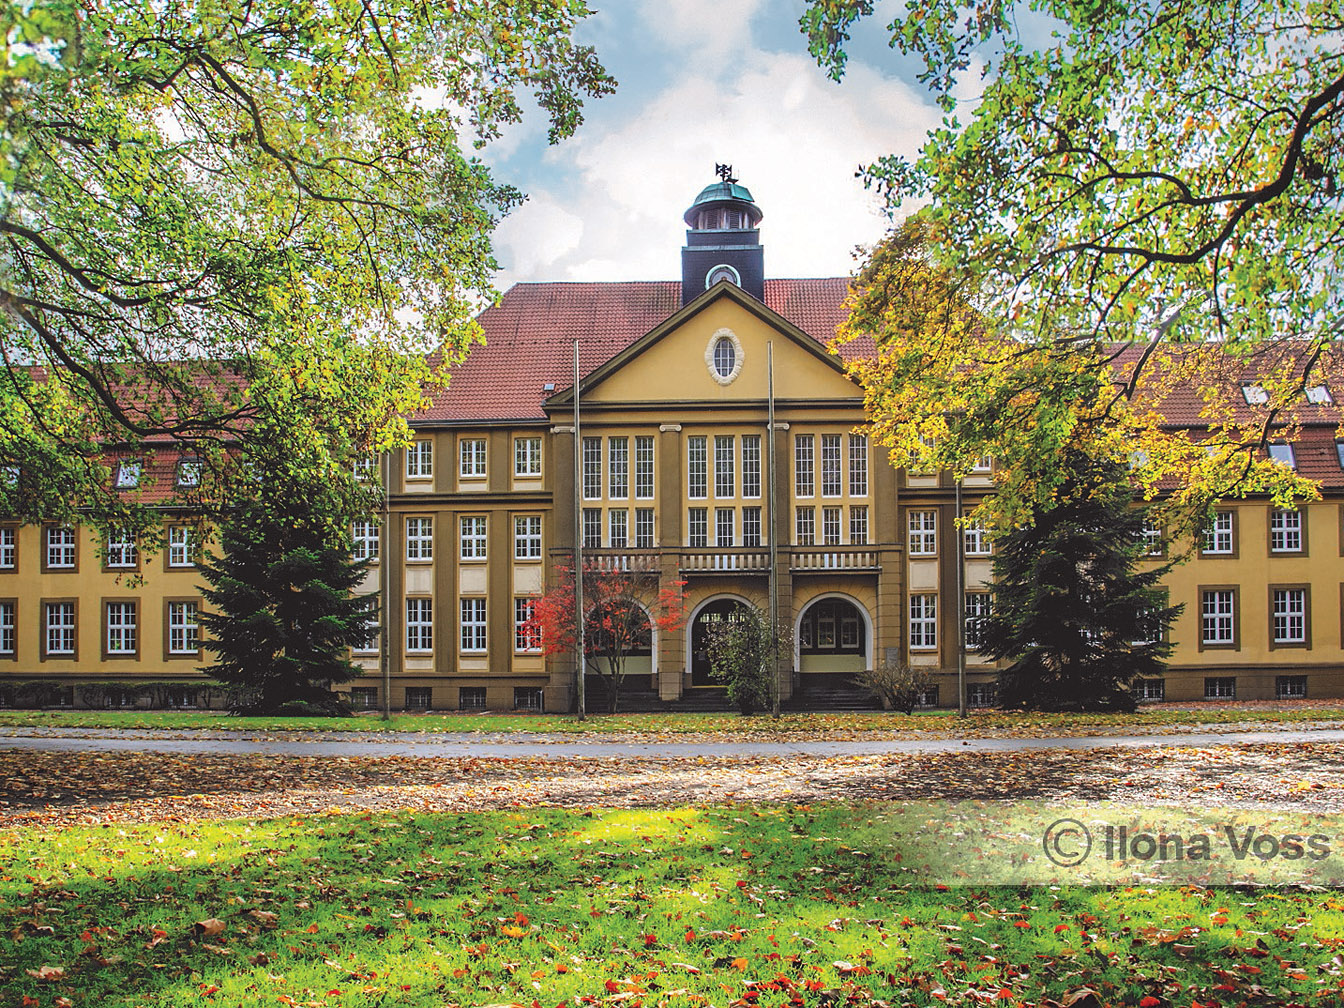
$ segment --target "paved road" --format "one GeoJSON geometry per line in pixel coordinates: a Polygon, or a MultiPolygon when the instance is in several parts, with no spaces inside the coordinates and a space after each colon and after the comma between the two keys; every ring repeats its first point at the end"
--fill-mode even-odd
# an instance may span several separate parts
{"type": "Polygon", "coordinates": [[[173,732],[60,729],[37,734],[0,733],[0,750],[93,751],[127,751],[187,753],[474,758],[525,758],[541,760],[588,758],[668,759],[706,757],[830,756],[967,752],[1024,752],[1051,748],[1086,749],[1275,744],[1307,742],[1344,743],[1344,729],[1297,729],[1285,730],[1045,737],[1041,738],[957,738],[766,741],[634,741],[618,736],[593,736],[580,740],[573,736],[403,733],[393,740],[381,733],[256,733],[211,731],[173,732]]]}

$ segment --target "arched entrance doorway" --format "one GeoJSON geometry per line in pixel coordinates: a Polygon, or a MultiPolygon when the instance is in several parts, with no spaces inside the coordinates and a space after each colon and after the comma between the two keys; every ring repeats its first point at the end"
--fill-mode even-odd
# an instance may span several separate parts
{"type": "Polygon", "coordinates": [[[706,642],[706,636],[710,627],[716,623],[741,618],[749,609],[746,603],[736,598],[725,597],[712,600],[699,609],[692,621],[691,635],[692,657],[691,665],[692,677],[692,686],[714,685],[706,642]]]}
{"type": "Polygon", "coordinates": [[[838,686],[849,683],[854,675],[869,667],[869,653],[871,646],[870,628],[865,612],[851,600],[840,596],[825,596],[814,601],[805,608],[800,616],[796,634],[798,665],[802,685],[815,687],[838,686]]]}

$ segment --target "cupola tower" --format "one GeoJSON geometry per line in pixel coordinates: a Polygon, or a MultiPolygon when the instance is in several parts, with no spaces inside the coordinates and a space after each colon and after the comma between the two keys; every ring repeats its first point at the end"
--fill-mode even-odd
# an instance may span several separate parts
{"type": "Polygon", "coordinates": [[[763,248],[759,241],[758,223],[764,216],[748,190],[732,177],[732,166],[720,164],[715,166],[720,181],[704,188],[683,215],[688,228],[682,254],[682,305],[686,304],[721,280],[728,280],[759,300],[763,300],[763,248]]]}

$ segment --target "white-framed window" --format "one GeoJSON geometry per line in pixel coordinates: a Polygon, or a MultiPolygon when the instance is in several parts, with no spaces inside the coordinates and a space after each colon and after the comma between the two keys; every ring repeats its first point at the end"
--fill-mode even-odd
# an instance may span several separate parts
{"type": "Polygon", "coordinates": [[[142,463],[137,460],[122,460],[118,465],[114,486],[118,489],[130,489],[138,487],[141,480],[143,469],[142,463]]]}
{"type": "Polygon", "coordinates": [[[180,460],[176,465],[175,483],[178,488],[194,488],[200,486],[204,469],[203,462],[199,459],[189,458],[180,460]]]}
{"type": "Polygon", "coordinates": [[[1140,533],[1143,544],[1143,556],[1160,556],[1164,553],[1163,528],[1145,520],[1140,533]]]}
{"type": "Polygon", "coordinates": [[[375,477],[374,465],[376,459],[367,455],[359,455],[352,459],[351,470],[352,478],[361,483],[369,483],[374,481],[375,477]]]}
{"type": "Polygon", "coordinates": [[[538,437],[519,437],[514,439],[514,458],[515,464],[514,475],[518,477],[536,477],[542,475],[542,439],[538,437]]]}
{"type": "Polygon", "coordinates": [[[373,561],[379,559],[380,553],[380,538],[378,522],[371,518],[354,520],[351,527],[352,543],[352,558],[357,561],[373,561]]]}
{"type": "Polygon", "coordinates": [[[937,595],[930,593],[921,593],[909,595],[909,646],[911,650],[931,650],[937,648],[937,595]]]}
{"type": "Polygon", "coordinates": [[[613,508],[608,511],[608,545],[614,549],[623,549],[628,547],[628,509],[622,508],[613,508]]]}
{"type": "Polygon", "coordinates": [[[172,601],[167,604],[168,628],[168,650],[170,654],[196,654],[199,650],[199,634],[198,603],[191,601],[172,601]]]}
{"type": "Polygon", "coordinates": [[[582,464],[582,495],[585,500],[596,500],[602,497],[602,445],[600,437],[583,437],[581,446],[582,464]]]}
{"type": "Polygon", "coordinates": [[[478,479],[483,478],[487,475],[486,462],[486,440],[482,438],[466,438],[459,441],[459,477],[466,479],[478,479]]]}
{"type": "Polygon", "coordinates": [[[757,434],[745,434],[741,440],[741,465],[742,497],[751,499],[760,498],[761,494],[761,436],[757,434]]]}
{"type": "Polygon", "coordinates": [[[913,556],[931,556],[937,554],[937,512],[933,510],[912,510],[907,513],[908,529],[908,555],[913,556]]]}
{"type": "Polygon", "coordinates": [[[629,495],[629,438],[624,436],[615,436],[608,439],[608,496],[612,499],[626,499],[629,495]]]}
{"type": "Polygon", "coordinates": [[[377,654],[380,649],[381,625],[378,598],[374,595],[367,595],[362,601],[362,608],[373,617],[373,621],[370,625],[368,635],[351,649],[355,654],[377,654]]]}
{"type": "Polygon", "coordinates": [[[1272,511],[1270,518],[1270,551],[1274,553],[1301,552],[1303,548],[1302,512],[1298,510],[1285,510],[1277,509],[1272,511]]]}
{"type": "Polygon", "coordinates": [[[1317,384],[1319,385],[1309,386],[1303,392],[1308,403],[1319,405],[1328,405],[1334,402],[1330,389],[1326,384],[1317,384]]]}
{"type": "Polygon", "coordinates": [[[486,598],[464,598],[460,600],[460,650],[465,653],[478,653],[486,651],[487,646],[486,629],[486,598]]]}
{"type": "Polygon", "coordinates": [[[868,493],[868,439],[866,435],[858,434],[850,434],[848,438],[849,460],[849,493],[851,497],[866,497],[868,493]]]}
{"type": "Polygon", "coordinates": [[[820,436],[821,446],[822,497],[839,497],[842,491],[841,470],[841,434],[824,434],[820,436]]]}
{"type": "Polygon", "coordinates": [[[762,510],[759,506],[743,507],[742,516],[742,538],[744,547],[755,548],[762,546],[762,510]]]}
{"type": "Polygon", "coordinates": [[[135,568],[138,563],[138,550],[135,536],[129,529],[116,529],[109,533],[106,548],[106,564],[108,568],[135,568]]]}
{"type": "Polygon", "coordinates": [[[815,546],[816,535],[815,522],[815,508],[811,506],[798,506],[795,510],[795,535],[797,546],[815,546]]]}
{"type": "Polygon", "coordinates": [[[988,455],[983,456],[979,456],[973,463],[970,470],[971,473],[980,474],[984,474],[991,473],[993,469],[993,457],[988,455]]]}
{"type": "Polygon", "coordinates": [[[992,551],[992,542],[987,529],[982,523],[977,521],[966,524],[963,529],[963,546],[965,555],[969,557],[979,557],[991,555],[992,551]]]}
{"type": "Polygon", "coordinates": [[[966,650],[976,650],[982,645],[982,630],[984,622],[992,613],[992,596],[990,592],[982,591],[969,591],[964,593],[964,636],[966,650]]]}
{"type": "Polygon", "coordinates": [[[138,649],[138,636],[137,603],[133,601],[122,601],[105,603],[106,651],[109,655],[135,654],[138,649]]]}
{"type": "Polygon", "coordinates": [[[411,561],[428,561],[433,559],[433,517],[407,517],[406,522],[406,560],[411,561]]]}
{"type": "Polygon", "coordinates": [[[528,625],[534,613],[536,599],[529,597],[514,597],[514,621],[515,651],[521,653],[535,653],[541,650],[542,643],[540,630],[534,625],[528,625]]]}
{"type": "Polygon", "coordinates": [[[597,549],[602,547],[602,512],[600,508],[584,508],[582,512],[583,549],[597,549]]]}
{"type": "Polygon", "coordinates": [[[1230,645],[1235,643],[1235,592],[1229,589],[1203,590],[1201,600],[1201,624],[1202,642],[1206,645],[1230,645]]]}
{"type": "Polygon", "coordinates": [[[514,554],[516,560],[536,560],[542,558],[542,519],[540,515],[519,515],[514,517],[514,554]]]}
{"type": "Polygon", "coordinates": [[[794,471],[795,479],[795,496],[801,498],[813,497],[815,492],[814,445],[814,436],[810,434],[797,434],[795,438],[794,471]]]}
{"type": "Polygon", "coordinates": [[[1306,590],[1299,588],[1274,589],[1272,593],[1272,624],[1273,639],[1276,644],[1301,644],[1306,642],[1306,590]]]}
{"type": "MultiPolygon", "coordinates": [[[[712,354],[714,371],[721,378],[727,378],[732,375],[736,364],[736,350],[733,340],[727,337],[722,337],[715,341],[712,354]]],[[[710,279],[712,283],[722,278],[711,272],[710,279]]]]}
{"type": "Polygon", "coordinates": [[[867,505],[851,505],[849,512],[849,540],[851,545],[867,545],[869,540],[869,517],[867,505]]]}
{"type": "Polygon", "coordinates": [[[1229,509],[1215,512],[1211,525],[1204,530],[1201,552],[1206,555],[1229,555],[1235,552],[1234,512],[1229,509]]]}
{"type": "Polygon", "coordinates": [[[405,470],[407,479],[427,479],[433,477],[433,440],[414,440],[406,449],[405,470]]]}
{"type": "Polygon", "coordinates": [[[196,550],[192,525],[173,525],[168,527],[168,550],[167,565],[171,568],[185,568],[194,566],[196,550]]]}
{"type": "Polygon", "coordinates": [[[841,535],[842,523],[841,519],[842,509],[837,506],[833,507],[829,506],[821,508],[822,516],[821,529],[823,545],[832,546],[838,546],[841,542],[841,535]]]}
{"type": "Polygon", "coordinates": [[[653,499],[655,491],[654,448],[654,437],[641,435],[635,437],[635,498],[646,500],[653,499]]]}
{"type": "Polygon", "coordinates": [[[734,508],[715,508],[715,544],[719,547],[732,547],[735,543],[735,530],[736,522],[734,508]]]}
{"type": "Polygon", "coordinates": [[[688,509],[687,535],[688,545],[693,548],[706,548],[708,544],[708,509],[703,507],[693,507],[688,509]]]}
{"type": "Polygon", "coordinates": [[[719,499],[732,499],[736,493],[735,457],[736,453],[735,438],[731,435],[716,435],[714,439],[714,463],[715,497],[719,499]]]}
{"type": "Polygon", "coordinates": [[[17,529],[12,526],[0,526],[0,570],[14,570],[17,565],[17,529]]]}
{"type": "Polygon", "coordinates": [[[75,654],[76,638],[76,607],[75,602],[44,602],[43,623],[45,651],[46,655],[71,655],[75,654]]]}
{"type": "Polygon", "coordinates": [[[653,508],[636,508],[635,513],[635,547],[641,549],[650,549],[654,547],[655,528],[653,508]]]}
{"type": "Polygon", "coordinates": [[[1293,445],[1283,442],[1268,444],[1268,454],[1271,460],[1286,466],[1291,469],[1296,469],[1293,445]]]}
{"type": "Polygon", "coordinates": [[[1256,384],[1242,384],[1241,389],[1244,400],[1248,405],[1262,405],[1269,403],[1269,395],[1267,391],[1263,386],[1256,384]]]}
{"type": "Polygon", "coordinates": [[[431,598],[421,597],[406,598],[406,651],[411,652],[430,652],[433,648],[433,604],[431,598]]]}
{"type": "Polygon", "coordinates": [[[1236,677],[1206,677],[1204,681],[1205,685],[1204,695],[1206,699],[1236,699],[1236,677]]]}
{"type": "Polygon", "coordinates": [[[44,529],[45,543],[46,567],[50,569],[72,569],[76,567],[76,534],[73,528],[62,526],[49,526],[44,529]]]}
{"type": "Polygon", "coordinates": [[[16,601],[0,601],[0,655],[11,656],[16,653],[16,601]]]}
{"type": "Polygon", "coordinates": [[[486,560],[486,516],[460,516],[460,560],[486,560]]]}
{"type": "Polygon", "coordinates": [[[705,499],[707,495],[707,436],[697,435],[687,437],[687,494],[689,499],[705,499]]]}

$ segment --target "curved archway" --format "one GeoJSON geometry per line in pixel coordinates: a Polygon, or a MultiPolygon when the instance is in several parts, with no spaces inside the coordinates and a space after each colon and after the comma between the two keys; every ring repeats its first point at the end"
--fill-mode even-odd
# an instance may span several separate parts
{"type": "Polygon", "coordinates": [[[710,674],[710,665],[704,637],[710,625],[721,620],[730,619],[739,611],[752,608],[752,603],[739,595],[721,594],[706,600],[695,608],[689,621],[690,631],[690,654],[691,686],[716,685],[710,674]]]}
{"type": "Polygon", "coordinates": [[[848,677],[872,666],[874,642],[873,621],[863,603],[853,596],[837,592],[827,592],[812,598],[801,609],[795,619],[794,634],[794,665],[805,683],[808,677],[848,677]]]}

